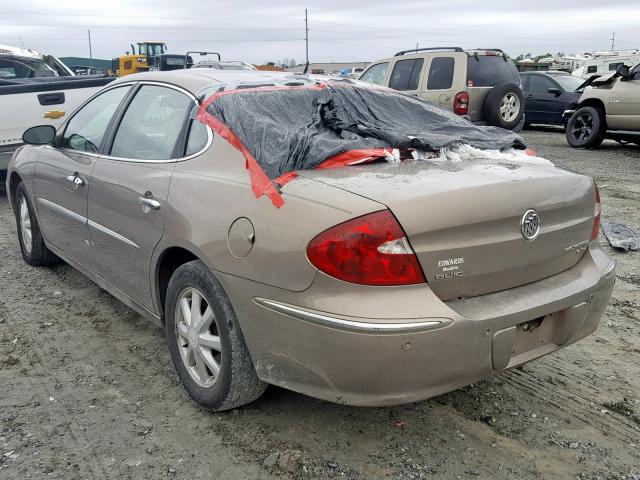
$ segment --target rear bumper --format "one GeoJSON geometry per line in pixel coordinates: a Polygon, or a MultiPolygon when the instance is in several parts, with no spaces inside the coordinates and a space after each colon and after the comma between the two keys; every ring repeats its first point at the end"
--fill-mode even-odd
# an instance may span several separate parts
{"type": "MultiPolygon", "coordinates": [[[[425,399],[477,381],[495,372],[519,365],[578,341],[595,331],[611,295],[615,280],[614,263],[594,244],[580,262],[572,269],[544,280],[502,292],[446,303],[440,301],[425,287],[413,289],[400,300],[411,302],[411,295],[425,313],[420,318],[403,316],[395,319],[373,315],[369,318],[333,314],[315,285],[305,292],[290,295],[281,291],[278,299],[275,289],[229,276],[217,274],[230,295],[259,376],[264,381],[329,401],[366,406],[396,405],[425,399]],[[246,299],[249,292],[253,301],[246,299]]],[[[353,297],[353,301],[365,310],[377,300],[353,297]]],[[[392,305],[397,301],[396,292],[391,292],[387,304],[392,305]]],[[[343,305],[351,299],[347,298],[337,299],[343,305]]]]}

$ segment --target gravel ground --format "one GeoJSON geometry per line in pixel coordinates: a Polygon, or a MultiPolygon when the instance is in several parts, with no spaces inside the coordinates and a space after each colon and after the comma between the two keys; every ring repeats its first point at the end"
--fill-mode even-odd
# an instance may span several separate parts
{"type": "MultiPolygon", "coordinates": [[[[640,326],[639,322],[640,253],[617,253],[606,247],[618,263],[618,279],[612,301],[596,334],[555,354],[482,382],[433,399],[401,407],[365,409],[327,403],[273,387],[256,403],[232,412],[214,414],[198,409],[178,384],[162,332],[68,266],[42,269],[28,267],[20,257],[14,220],[3,194],[0,199],[0,479],[44,478],[85,479],[112,478],[153,479],[169,478],[192,479],[348,478],[359,479],[476,478],[511,479],[640,479],[640,326]]],[[[594,176],[600,184],[605,219],[619,220],[640,231],[640,149],[606,142],[599,151],[570,150],[560,131],[538,130],[524,133],[531,147],[566,168],[594,176]]]]}

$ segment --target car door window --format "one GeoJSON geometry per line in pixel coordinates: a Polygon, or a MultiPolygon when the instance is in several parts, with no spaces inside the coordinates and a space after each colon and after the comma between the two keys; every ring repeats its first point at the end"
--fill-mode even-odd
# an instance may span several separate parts
{"type": "Polygon", "coordinates": [[[388,62],[384,62],[373,66],[368,69],[360,78],[360,80],[371,83],[379,85],[383,85],[389,64],[388,62]]]}
{"type": "Polygon", "coordinates": [[[550,80],[542,76],[538,75],[532,75],[529,80],[529,91],[533,92],[544,93],[548,93],[548,88],[557,88],[557,86],[550,80]]]}
{"type": "Polygon", "coordinates": [[[123,86],[111,89],[103,93],[96,97],[79,110],[71,119],[66,127],[59,146],[65,148],[94,153],[98,153],[108,126],[116,110],[129,90],[131,86],[123,86]]]}
{"type": "Polygon", "coordinates": [[[154,85],[143,85],[130,103],[121,121],[113,141],[110,155],[115,157],[148,160],[165,160],[182,156],[175,149],[194,101],[182,92],[172,88],[154,85]]]}
{"type": "Polygon", "coordinates": [[[454,72],[455,61],[453,57],[437,57],[432,59],[429,71],[427,86],[427,90],[439,90],[450,89],[452,85],[454,72]]]}
{"type": "Polygon", "coordinates": [[[424,63],[423,58],[411,59],[397,61],[393,69],[388,87],[398,90],[403,91],[417,90],[419,85],[421,71],[424,63]]]}

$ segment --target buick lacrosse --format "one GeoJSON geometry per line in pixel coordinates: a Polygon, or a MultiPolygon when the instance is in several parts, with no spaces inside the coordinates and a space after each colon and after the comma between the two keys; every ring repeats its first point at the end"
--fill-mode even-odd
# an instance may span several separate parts
{"type": "Polygon", "coordinates": [[[570,345],[595,331],[611,295],[615,279],[614,264],[599,246],[600,198],[593,179],[558,168],[528,151],[518,134],[492,127],[479,127],[431,103],[384,88],[321,77],[250,71],[187,70],[130,75],[112,82],[73,113],[61,127],[39,126],[29,129],[9,165],[6,190],[17,220],[19,245],[26,263],[41,267],[64,260],[126,304],[164,327],[173,363],[188,393],[202,406],[216,411],[237,407],[258,398],[269,383],[329,401],[366,406],[398,405],[438,395],[570,345]]]}

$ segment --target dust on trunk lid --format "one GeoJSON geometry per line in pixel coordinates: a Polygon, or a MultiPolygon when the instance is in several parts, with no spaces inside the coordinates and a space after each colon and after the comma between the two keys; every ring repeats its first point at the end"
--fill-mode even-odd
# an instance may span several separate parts
{"type": "Polygon", "coordinates": [[[567,270],[577,263],[588,247],[594,220],[595,193],[591,179],[547,165],[479,159],[471,159],[458,162],[410,161],[395,163],[380,163],[339,169],[303,171],[299,174],[376,201],[388,207],[401,223],[420,262],[431,289],[443,300],[475,296],[498,291],[533,282],[567,270]]]}

